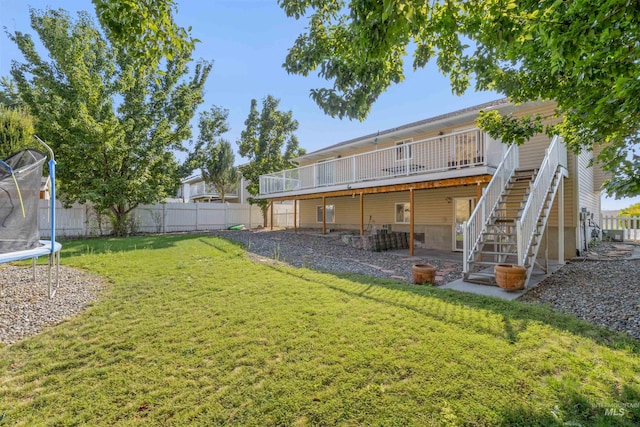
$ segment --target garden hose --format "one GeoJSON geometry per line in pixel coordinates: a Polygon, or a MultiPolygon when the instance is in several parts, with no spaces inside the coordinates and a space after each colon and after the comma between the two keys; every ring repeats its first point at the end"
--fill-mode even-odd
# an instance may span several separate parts
{"type": "Polygon", "coordinates": [[[14,173],[12,171],[11,175],[14,181],[17,191],[18,197],[20,202],[21,210],[23,218],[26,218],[23,201],[22,199],[20,190],[14,173]]]}

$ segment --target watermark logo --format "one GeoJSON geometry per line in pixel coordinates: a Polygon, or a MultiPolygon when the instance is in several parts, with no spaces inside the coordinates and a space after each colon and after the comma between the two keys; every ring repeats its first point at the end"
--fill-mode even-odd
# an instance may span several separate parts
{"type": "Polygon", "coordinates": [[[612,417],[623,417],[629,413],[629,408],[640,408],[640,402],[622,402],[610,403],[599,402],[591,405],[595,408],[604,409],[604,415],[612,417]]]}

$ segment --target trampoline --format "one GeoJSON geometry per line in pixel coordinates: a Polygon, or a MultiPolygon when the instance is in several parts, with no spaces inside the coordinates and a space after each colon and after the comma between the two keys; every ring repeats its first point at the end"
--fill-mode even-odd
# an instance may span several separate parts
{"type": "Polygon", "coordinates": [[[47,157],[46,153],[31,149],[22,150],[0,161],[0,264],[15,261],[32,259],[33,273],[33,280],[36,281],[36,259],[42,256],[48,256],[48,290],[49,298],[53,298],[58,288],[61,244],[55,241],[55,163],[54,154],[50,147],[39,138],[34,136],[46,149],[49,157],[50,210],[51,236],[50,240],[40,240],[38,222],[39,203],[41,186],[42,168],[47,157]],[[55,282],[51,276],[55,266],[55,282]]]}

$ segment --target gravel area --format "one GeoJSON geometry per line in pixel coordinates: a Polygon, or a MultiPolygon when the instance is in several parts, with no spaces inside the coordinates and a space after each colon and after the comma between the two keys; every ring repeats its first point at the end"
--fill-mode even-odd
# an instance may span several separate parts
{"type": "Polygon", "coordinates": [[[412,282],[412,266],[418,263],[429,263],[437,268],[436,284],[444,284],[462,277],[462,264],[443,259],[408,256],[408,250],[394,251],[372,252],[354,248],[345,244],[338,234],[321,235],[313,232],[302,231],[296,234],[291,231],[251,231],[247,230],[237,231],[224,230],[213,233],[242,244],[250,252],[263,260],[280,261],[296,267],[306,267],[324,271],[348,273],[359,273],[375,277],[393,279],[405,282],[412,282]]]}
{"type": "Polygon", "coordinates": [[[587,254],[587,259],[569,262],[557,272],[543,281],[520,298],[520,301],[537,304],[546,304],[559,311],[572,314],[581,319],[621,332],[626,333],[640,340],[640,259],[631,259],[634,246],[606,243],[602,243],[587,254]],[[622,250],[626,246],[631,250],[622,250]]]}
{"type": "Polygon", "coordinates": [[[33,272],[32,267],[20,267],[8,265],[0,265],[0,288],[2,292],[0,296],[0,343],[11,344],[41,332],[47,328],[60,323],[66,319],[84,310],[90,303],[98,298],[100,291],[105,287],[105,280],[98,276],[70,267],[60,266],[60,281],[58,289],[53,299],[48,298],[48,285],[47,281],[48,267],[44,266],[36,266],[37,282],[33,283],[33,272]]]}

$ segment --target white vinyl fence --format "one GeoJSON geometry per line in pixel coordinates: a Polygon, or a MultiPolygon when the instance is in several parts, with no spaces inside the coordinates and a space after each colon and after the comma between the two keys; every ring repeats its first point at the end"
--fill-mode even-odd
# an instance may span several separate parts
{"type": "MultiPolygon", "coordinates": [[[[263,217],[259,207],[245,204],[191,203],[167,203],[152,205],[142,205],[133,210],[130,218],[132,231],[144,233],[159,233],[201,231],[221,229],[225,229],[231,226],[241,224],[248,228],[253,228],[263,225],[263,217]]],[[[56,214],[56,235],[65,237],[94,236],[108,235],[111,231],[111,225],[108,216],[98,217],[90,205],[74,205],[70,208],[65,208],[57,201],[56,214]]],[[[274,204],[273,226],[293,227],[293,205],[279,204],[274,204]]],[[[49,202],[41,199],[39,215],[40,236],[45,239],[50,236],[49,209],[49,202]]]]}
{"type": "Polygon", "coordinates": [[[600,226],[602,230],[602,235],[603,239],[609,239],[615,241],[633,241],[640,242],[640,217],[637,216],[633,217],[626,217],[620,216],[616,217],[610,216],[601,216],[600,226]]]}

